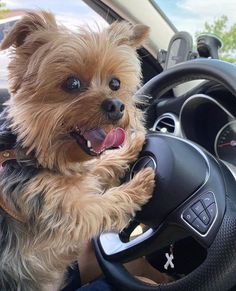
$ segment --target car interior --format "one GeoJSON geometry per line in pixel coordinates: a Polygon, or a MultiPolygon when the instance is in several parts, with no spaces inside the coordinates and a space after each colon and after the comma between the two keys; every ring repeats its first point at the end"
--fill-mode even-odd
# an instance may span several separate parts
{"type": "MultiPolygon", "coordinates": [[[[118,290],[186,290],[213,291],[236,290],[236,115],[236,65],[220,61],[218,53],[222,43],[215,35],[202,35],[196,39],[187,32],[179,32],[157,5],[158,1],[140,1],[147,11],[143,14],[139,6],[135,8],[134,1],[116,0],[83,0],[86,4],[109,23],[124,19],[133,23],[144,23],[151,27],[150,41],[137,52],[142,62],[143,84],[136,95],[143,103],[138,105],[145,111],[145,122],[148,133],[147,140],[138,160],[132,166],[123,181],[127,180],[144,167],[151,166],[156,172],[156,187],[152,198],[120,234],[111,232],[102,234],[93,240],[96,256],[106,278],[118,290]],[[144,255],[151,265],[160,271],[172,276],[174,281],[167,284],[153,285],[137,280],[122,265],[144,255]],[[195,48],[192,41],[196,42],[195,48]]],[[[1,110],[9,96],[6,83],[0,83],[1,110]]]]}

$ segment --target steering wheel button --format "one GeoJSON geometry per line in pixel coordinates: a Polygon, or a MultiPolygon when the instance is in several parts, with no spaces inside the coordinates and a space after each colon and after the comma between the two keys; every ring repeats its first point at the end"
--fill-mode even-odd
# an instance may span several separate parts
{"type": "Polygon", "coordinates": [[[201,202],[199,201],[196,203],[191,207],[193,211],[194,211],[197,216],[203,211],[204,211],[204,208],[201,202]]]}
{"type": "Polygon", "coordinates": [[[201,233],[204,233],[202,234],[206,233],[207,229],[208,231],[208,226],[207,226],[198,218],[196,218],[191,225],[198,231],[201,233]]]}
{"type": "Polygon", "coordinates": [[[199,216],[200,220],[206,225],[210,222],[210,218],[209,218],[207,213],[205,212],[207,211],[203,211],[199,216]]]}
{"type": "Polygon", "coordinates": [[[207,207],[211,204],[215,202],[213,194],[209,192],[210,193],[208,193],[204,195],[203,195],[202,199],[203,203],[205,206],[206,207],[207,207]]]}
{"type": "Polygon", "coordinates": [[[196,215],[191,209],[186,209],[183,213],[183,217],[187,222],[192,223],[197,216],[196,215]]]}
{"type": "Polygon", "coordinates": [[[210,215],[211,219],[214,219],[216,215],[216,205],[217,204],[213,203],[209,206],[208,207],[207,209],[210,215]]]}

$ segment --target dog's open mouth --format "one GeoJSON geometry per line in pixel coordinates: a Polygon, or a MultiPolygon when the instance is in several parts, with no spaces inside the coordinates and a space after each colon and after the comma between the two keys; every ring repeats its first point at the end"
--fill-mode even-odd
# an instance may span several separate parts
{"type": "Polygon", "coordinates": [[[80,146],[87,154],[95,156],[100,154],[104,151],[108,149],[117,148],[122,145],[125,139],[125,131],[121,128],[114,128],[107,133],[102,129],[101,128],[86,130],[82,132],[82,130],[77,127],[70,133],[80,146]]]}

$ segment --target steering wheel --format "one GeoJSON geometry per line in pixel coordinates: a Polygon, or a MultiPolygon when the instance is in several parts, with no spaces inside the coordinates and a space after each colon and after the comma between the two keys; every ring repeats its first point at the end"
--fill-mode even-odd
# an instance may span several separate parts
{"type": "MultiPolygon", "coordinates": [[[[228,290],[236,285],[236,182],[232,174],[223,164],[204,149],[190,141],[173,136],[160,133],[149,133],[144,147],[139,158],[131,168],[130,176],[145,166],[152,166],[156,172],[156,186],[152,198],[137,215],[136,219],[150,227],[146,232],[126,243],[121,241],[119,234],[110,232],[102,234],[94,240],[94,247],[98,261],[108,280],[117,290],[126,290],[144,291],[159,290],[166,291],[187,290],[202,291],[217,290],[221,291],[228,290]],[[142,282],[135,278],[123,267],[122,263],[130,261],[138,257],[146,255],[162,248],[179,239],[192,235],[207,251],[207,256],[200,266],[184,277],[176,281],[167,284],[153,285],[142,282]]],[[[165,92],[176,85],[190,80],[203,79],[213,80],[223,85],[236,97],[236,66],[219,60],[199,59],[177,65],[156,76],[142,87],[139,93],[152,96],[151,104],[165,92]]]]}

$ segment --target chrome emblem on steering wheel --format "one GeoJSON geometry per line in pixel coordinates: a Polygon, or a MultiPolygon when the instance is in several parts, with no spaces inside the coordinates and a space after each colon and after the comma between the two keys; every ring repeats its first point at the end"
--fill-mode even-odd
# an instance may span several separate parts
{"type": "Polygon", "coordinates": [[[140,158],[133,164],[133,165],[130,172],[130,179],[132,179],[137,172],[144,168],[150,167],[155,171],[157,167],[156,161],[155,161],[153,157],[149,156],[144,156],[140,158]]]}

